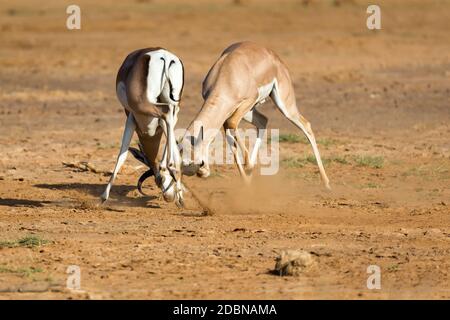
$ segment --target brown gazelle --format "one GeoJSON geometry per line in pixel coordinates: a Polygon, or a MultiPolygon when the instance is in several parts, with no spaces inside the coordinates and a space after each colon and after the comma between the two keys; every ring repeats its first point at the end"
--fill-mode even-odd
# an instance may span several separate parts
{"type": "Polygon", "coordinates": [[[187,130],[182,142],[181,149],[193,149],[194,159],[183,157],[183,172],[205,177],[209,175],[208,154],[208,147],[216,135],[207,132],[217,132],[221,127],[225,129],[237,166],[241,175],[246,181],[250,181],[251,173],[256,161],[259,147],[269,119],[258,111],[257,107],[270,97],[283,115],[295,125],[302,130],[311,144],[325,186],[329,189],[329,180],[324,169],[314,135],[309,122],[298,112],[292,81],[286,66],[273,51],[259,45],[249,42],[235,43],[227,48],[209,71],[203,83],[202,93],[204,100],[202,108],[187,130]],[[257,130],[257,140],[250,155],[237,130],[242,118],[256,126],[257,130]],[[237,147],[243,152],[244,165],[240,160],[237,147]]]}
{"type": "MultiPolygon", "coordinates": [[[[127,117],[120,150],[113,173],[105,190],[101,197],[103,201],[108,199],[111,187],[119,171],[126,159],[130,143],[134,132],[139,136],[139,150],[131,148],[130,149],[136,157],[151,168],[144,176],[154,175],[157,184],[162,190],[165,201],[175,201],[178,206],[182,206],[183,200],[181,177],[181,160],[174,134],[174,129],[177,119],[184,81],[184,70],[182,62],[177,56],[162,48],[147,48],[134,51],[128,55],[119,69],[116,80],[116,92],[119,100],[125,111],[127,117]],[[161,162],[158,157],[163,132],[165,133],[166,141],[161,162]]],[[[143,181],[142,176],[139,182],[143,181]]]]}

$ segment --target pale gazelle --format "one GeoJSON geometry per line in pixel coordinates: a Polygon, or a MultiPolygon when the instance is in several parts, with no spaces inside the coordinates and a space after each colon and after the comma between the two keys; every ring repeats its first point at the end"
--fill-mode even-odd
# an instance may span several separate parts
{"type": "Polygon", "coordinates": [[[261,104],[270,97],[283,115],[295,125],[302,130],[311,144],[325,186],[329,189],[329,180],[324,169],[314,135],[309,122],[298,112],[292,81],[287,68],[274,52],[262,46],[249,42],[235,43],[227,48],[209,71],[203,82],[202,94],[204,99],[204,103],[200,111],[187,130],[182,142],[181,149],[193,150],[194,158],[183,157],[183,172],[206,177],[210,172],[208,164],[208,148],[221,126],[225,129],[237,166],[242,177],[248,182],[251,176],[251,172],[256,162],[259,148],[267,125],[268,119],[256,109],[261,104]],[[257,127],[257,139],[250,155],[238,133],[238,125],[243,118],[257,127]],[[238,146],[242,151],[244,162],[243,167],[238,154],[238,146]]]}
{"type": "Polygon", "coordinates": [[[130,143],[134,132],[138,134],[140,150],[129,148],[136,157],[151,168],[139,180],[139,184],[150,175],[154,175],[156,183],[162,190],[165,201],[175,201],[178,206],[183,206],[183,198],[181,180],[180,155],[175,138],[174,132],[184,83],[184,70],[182,62],[177,56],[162,48],[146,48],[134,51],[128,55],[119,69],[116,80],[116,92],[119,100],[125,110],[127,117],[120,150],[114,170],[107,186],[101,197],[104,202],[108,199],[111,187],[119,171],[126,159],[130,143]],[[166,136],[166,141],[161,162],[159,163],[158,155],[163,131],[166,136]]]}

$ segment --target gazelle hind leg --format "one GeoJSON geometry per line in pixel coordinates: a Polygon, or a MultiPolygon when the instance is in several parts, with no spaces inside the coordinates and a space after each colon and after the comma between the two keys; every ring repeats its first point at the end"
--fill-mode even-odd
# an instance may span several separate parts
{"type": "Polygon", "coordinates": [[[259,112],[254,108],[246,114],[243,119],[248,122],[252,123],[257,129],[257,137],[249,158],[249,162],[246,165],[246,171],[251,172],[256,164],[258,152],[263,139],[264,133],[267,127],[268,120],[266,116],[265,116],[259,112]]]}
{"type": "Polygon", "coordinates": [[[250,184],[252,178],[248,176],[245,171],[240,159],[238,149],[238,145],[239,145],[237,137],[236,139],[236,134],[235,129],[231,129],[225,126],[224,126],[226,138],[231,148],[234,158],[236,164],[238,168],[240,174],[246,184],[250,184]]]}
{"type": "Polygon", "coordinates": [[[312,147],[314,155],[316,159],[319,169],[321,177],[326,188],[330,190],[329,180],[326,174],[321,158],[314,134],[312,130],[309,122],[299,113],[295,103],[295,99],[294,95],[291,100],[294,100],[289,104],[285,104],[283,99],[282,99],[279,87],[276,84],[271,94],[272,99],[283,114],[295,125],[303,132],[309,141],[312,147]]]}
{"type": "Polygon", "coordinates": [[[242,140],[241,136],[239,132],[239,128],[234,129],[234,137],[243,155],[243,159],[244,161],[243,166],[246,173],[246,176],[250,177],[251,175],[251,170],[249,170],[250,157],[249,152],[245,144],[245,140],[242,140]]]}
{"type": "Polygon", "coordinates": [[[313,150],[321,176],[326,188],[330,190],[329,180],[326,174],[321,158],[317,145],[314,134],[312,130],[309,122],[302,116],[298,115],[299,116],[289,120],[302,130],[308,139],[312,146],[313,150]]]}
{"type": "Polygon", "coordinates": [[[117,175],[124,163],[127,157],[129,145],[130,145],[133,134],[136,128],[136,126],[133,115],[129,113],[127,118],[123,135],[122,142],[119,154],[116,162],[115,167],[111,176],[108,184],[104,192],[101,196],[103,202],[109,198],[109,194],[113,183],[117,175]]]}
{"type": "Polygon", "coordinates": [[[256,97],[254,98],[245,99],[240,102],[232,116],[227,119],[223,125],[228,143],[230,144],[234,157],[237,166],[239,170],[241,176],[248,185],[251,181],[251,175],[248,175],[245,170],[239,156],[238,147],[241,151],[243,156],[245,168],[247,168],[250,161],[250,158],[248,150],[246,147],[239,134],[238,127],[240,122],[247,113],[249,113],[255,104],[256,97]]]}

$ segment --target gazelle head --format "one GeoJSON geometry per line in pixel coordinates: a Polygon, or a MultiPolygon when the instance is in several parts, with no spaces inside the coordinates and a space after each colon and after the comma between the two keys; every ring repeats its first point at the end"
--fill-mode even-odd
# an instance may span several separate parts
{"type": "Polygon", "coordinates": [[[183,174],[188,176],[192,176],[196,174],[198,176],[204,178],[208,177],[210,174],[210,169],[208,163],[208,143],[205,142],[204,131],[204,126],[201,123],[194,125],[194,136],[188,130],[185,135],[182,139],[178,146],[181,153],[182,159],[181,165],[183,174]]]}

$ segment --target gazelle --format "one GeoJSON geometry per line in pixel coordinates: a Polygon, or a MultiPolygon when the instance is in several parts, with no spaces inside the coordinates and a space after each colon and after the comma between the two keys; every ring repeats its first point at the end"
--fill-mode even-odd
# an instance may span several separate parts
{"type": "Polygon", "coordinates": [[[112,175],[106,188],[101,197],[103,201],[107,200],[113,183],[119,171],[126,159],[130,143],[134,132],[138,134],[140,150],[130,148],[136,158],[151,168],[139,180],[140,184],[147,176],[154,175],[156,183],[162,190],[165,201],[175,201],[178,206],[183,206],[183,197],[181,181],[181,160],[174,133],[174,128],[176,124],[184,82],[184,68],[180,59],[170,52],[162,48],[146,48],[134,51],[128,55],[119,69],[116,80],[116,92],[119,100],[124,109],[127,116],[119,154],[112,175]],[[158,155],[163,132],[165,133],[166,141],[161,162],[159,163],[158,155]]]}
{"type": "Polygon", "coordinates": [[[208,147],[215,137],[215,133],[223,127],[232,150],[236,164],[242,177],[249,183],[252,170],[256,162],[259,147],[268,123],[268,118],[258,111],[257,107],[270,97],[283,115],[301,130],[305,134],[311,145],[325,186],[329,189],[329,180],[325,172],[315,138],[310,123],[298,112],[292,81],[287,68],[274,52],[262,46],[249,42],[235,43],[227,48],[209,71],[203,82],[202,94],[204,101],[202,108],[187,130],[182,142],[181,149],[189,149],[193,147],[194,159],[186,161],[183,157],[183,172],[206,177],[210,174],[208,162],[208,147]],[[257,128],[257,138],[253,150],[249,153],[237,130],[242,119],[251,123],[257,128]],[[241,163],[238,153],[238,146],[242,151],[244,164],[241,163]]]}

